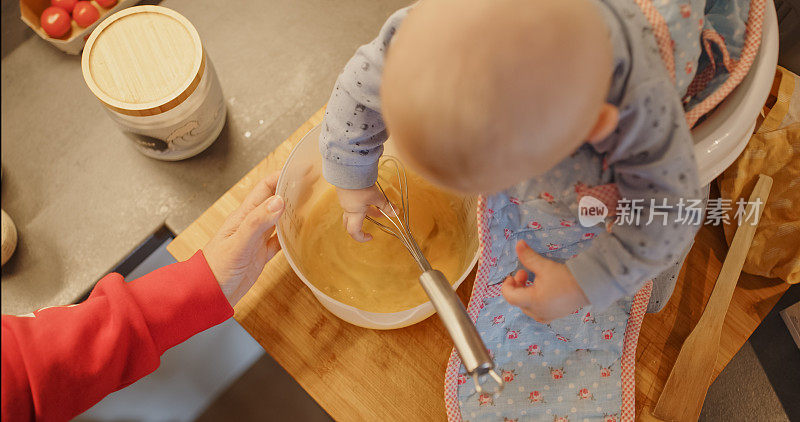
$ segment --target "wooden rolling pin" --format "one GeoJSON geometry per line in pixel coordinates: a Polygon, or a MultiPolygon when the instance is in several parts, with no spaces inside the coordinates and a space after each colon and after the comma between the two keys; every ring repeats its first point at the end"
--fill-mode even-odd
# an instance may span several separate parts
{"type": "Polygon", "coordinates": [[[677,359],[653,412],[642,411],[641,421],[697,421],[710,383],[719,345],[721,332],[727,311],[759,221],[767,200],[773,181],[771,177],[759,174],[759,178],[750,196],[744,216],[746,220],[737,229],[711,295],[699,321],[682,346],[677,359]],[[760,205],[754,213],[753,206],[755,201],[760,201],[760,205]]]}

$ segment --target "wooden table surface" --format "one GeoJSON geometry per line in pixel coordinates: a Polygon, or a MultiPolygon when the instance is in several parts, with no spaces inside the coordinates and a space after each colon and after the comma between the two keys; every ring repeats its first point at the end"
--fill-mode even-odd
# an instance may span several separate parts
{"type": "MultiPolygon", "coordinates": [[[[255,285],[235,308],[235,318],[290,375],[336,420],[427,421],[444,420],[443,375],[452,344],[438,318],[432,317],[411,327],[388,331],[364,329],[342,321],[323,308],[290,268],[283,254],[278,254],[267,266],[255,285]]],[[[696,241],[678,278],[674,294],[665,308],[659,314],[647,314],[642,325],[637,351],[636,390],[637,415],[644,407],[652,407],[656,402],[684,340],[698,320],[712,289],[727,250],[721,227],[704,226],[697,235],[696,241]]],[[[168,250],[177,260],[185,260],[206,243],[259,179],[280,168],[296,143],[310,130],[322,121],[324,109],[320,109],[272,153],[254,168],[169,244],[168,250]]],[[[726,318],[716,362],[714,377],[722,370],[789,286],[779,280],[743,274],[740,278],[726,318]]],[[[466,302],[473,284],[474,273],[458,289],[459,296],[466,302]]]]}

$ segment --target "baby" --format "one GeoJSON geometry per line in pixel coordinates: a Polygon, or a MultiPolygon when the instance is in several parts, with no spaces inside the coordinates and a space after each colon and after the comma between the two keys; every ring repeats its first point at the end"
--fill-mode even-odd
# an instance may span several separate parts
{"type": "Polygon", "coordinates": [[[634,33],[626,23],[636,6],[631,0],[424,0],[391,16],[375,40],[359,48],[338,79],[326,112],[320,141],[324,178],[337,187],[347,233],[360,242],[372,238],[361,229],[369,208],[386,206],[376,187],[377,165],[384,142],[390,133],[405,164],[429,180],[456,191],[488,194],[493,198],[523,197],[530,221],[577,218],[574,190],[586,183],[615,183],[621,198],[641,200],[641,221],[590,234],[592,243],[572,256],[544,257],[548,250],[530,246],[523,240],[511,244],[523,266],[535,275],[535,283],[527,286],[528,272],[521,270],[507,277],[501,291],[507,301],[538,321],[552,321],[590,304],[599,312],[621,297],[630,295],[681,257],[681,252],[691,243],[696,226],[675,223],[680,199],[700,197],[690,134],[678,94],[658,55],[651,33],[634,33]],[[663,204],[671,205],[648,225],[651,212],[663,204]]]}

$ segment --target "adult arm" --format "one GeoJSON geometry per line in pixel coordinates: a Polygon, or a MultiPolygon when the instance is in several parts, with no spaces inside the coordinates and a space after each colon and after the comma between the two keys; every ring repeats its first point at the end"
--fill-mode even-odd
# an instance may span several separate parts
{"type": "Polygon", "coordinates": [[[84,411],[107,395],[128,385],[158,368],[162,352],[195,334],[222,322],[232,316],[233,310],[220,289],[201,251],[196,253],[190,260],[162,268],[126,284],[121,275],[114,273],[103,278],[94,289],[87,300],[77,305],[42,309],[29,316],[2,315],[2,420],[66,420],[84,411]]]}
{"type": "Polygon", "coordinates": [[[75,305],[42,309],[27,316],[2,316],[2,421],[40,420],[67,420],[86,410],[107,395],[132,383],[156,369],[162,353],[193,335],[224,321],[233,315],[233,306],[253,284],[267,262],[279,250],[278,241],[272,235],[273,227],[283,209],[283,199],[273,195],[278,175],[271,175],[256,187],[206,246],[187,261],[169,265],[130,282],[125,282],[120,274],[111,274],[103,278],[84,302],[75,305]]]}

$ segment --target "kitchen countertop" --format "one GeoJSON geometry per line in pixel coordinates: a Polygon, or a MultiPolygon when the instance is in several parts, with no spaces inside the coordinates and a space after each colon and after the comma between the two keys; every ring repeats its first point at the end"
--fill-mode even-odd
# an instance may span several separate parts
{"type": "Polygon", "coordinates": [[[46,306],[72,303],[84,295],[103,275],[112,269],[152,233],[164,225],[175,233],[181,232],[232,185],[278,145],[326,101],[338,73],[357,47],[373,38],[386,18],[394,11],[411,3],[407,0],[364,1],[288,0],[248,1],[168,0],[158,3],[184,14],[196,27],[217,71],[228,106],[227,123],[220,138],[204,153],[180,162],[159,161],[142,156],[116,127],[83,82],[79,56],[65,55],[37,36],[19,20],[19,0],[2,0],[2,208],[12,217],[20,235],[16,253],[2,269],[2,313],[21,314],[46,306]]]}
{"type": "MultiPolygon", "coordinates": [[[[433,317],[408,327],[386,331],[365,329],[346,323],[323,308],[291,269],[284,254],[280,252],[266,266],[256,283],[235,307],[235,318],[294,379],[336,420],[444,420],[443,383],[444,369],[453,344],[438,319],[433,317]]],[[[663,310],[657,314],[647,314],[643,320],[636,350],[636,410],[638,414],[654,407],[685,339],[700,318],[721,268],[728,247],[721,227],[707,225],[700,228],[691,251],[678,277],[673,295],[663,310]]],[[[248,173],[167,246],[167,250],[178,260],[187,259],[213,236],[229,214],[236,209],[257,181],[281,167],[300,138],[322,121],[323,109],[313,115],[268,156],[248,173]]],[[[742,273],[725,317],[712,377],[720,373],[787,289],[788,285],[778,279],[769,279],[742,273]]],[[[474,272],[457,290],[462,300],[468,299],[474,279],[474,272]]]]}

